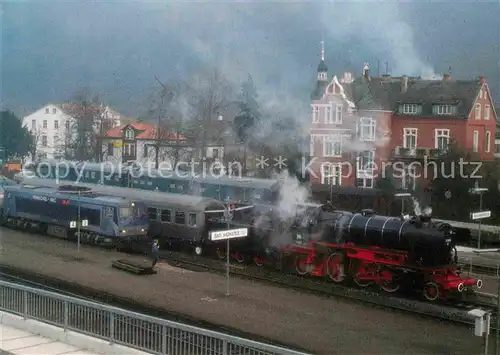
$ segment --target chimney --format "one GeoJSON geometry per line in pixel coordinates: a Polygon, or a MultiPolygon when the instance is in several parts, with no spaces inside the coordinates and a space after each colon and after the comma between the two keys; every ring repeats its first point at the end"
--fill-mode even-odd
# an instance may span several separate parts
{"type": "Polygon", "coordinates": [[[451,74],[449,73],[444,73],[443,76],[443,81],[447,81],[451,80],[451,74]]]}
{"type": "Polygon", "coordinates": [[[408,85],[409,77],[407,75],[403,75],[402,78],[401,87],[401,91],[402,93],[406,93],[408,89],[408,85]]]}

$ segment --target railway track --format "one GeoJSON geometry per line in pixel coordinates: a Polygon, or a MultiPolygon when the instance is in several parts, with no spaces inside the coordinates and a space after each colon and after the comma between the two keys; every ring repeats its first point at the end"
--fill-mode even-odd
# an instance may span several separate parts
{"type": "MultiPolygon", "coordinates": [[[[489,310],[494,314],[496,310],[488,302],[466,301],[452,305],[444,303],[437,304],[419,300],[416,295],[411,296],[400,294],[388,294],[379,292],[375,289],[363,289],[350,287],[346,285],[334,284],[326,280],[319,280],[315,278],[303,277],[292,274],[287,274],[250,266],[252,265],[230,264],[230,275],[255,281],[267,283],[282,287],[290,288],[299,291],[313,293],[325,297],[340,297],[352,301],[357,301],[373,306],[411,313],[469,325],[474,323],[466,314],[469,310],[480,307],[489,310]]],[[[226,270],[225,261],[202,257],[191,256],[176,252],[169,252],[162,255],[161,259],[166,260],[172,266],[198,271],[207,271],[225,274],[226,270]]]]}
{"type": "MultiPolygon", "coordinates": [[[[372,289],[361,289],[333,283],[315,278],[310,278],[241,264],[231,264],[231,275],[256,281],[263,282],[304,292],[308,292],[327,297],[341,297],[347,300],[358,301],[372,306],[407,312],[419,315],[432,317],[457,323],[472,324],[472,320],[466,314],[468,310],[478,307],[487,308],[489,305],[466,301],[460,304],[451,305],[430,303],[419,300],[414,297],[403,297],[399,294],[385,294],[372,289]]],[[[161,252],[160,258],[167,261],[170,265],[195,271],[207,271],[221,273],[225,273],[225,262],[214,258],[201,257],[174,251],[161,252]]],[[[6,277],[16,278],[21,282],[26,282],[52,290],[81,298],[96,300],[95,296],[88,297],[84,296],[73,287],[70,291],[63,285],[50,286],[46,283],[38,282],[7,272],[8,267],[0,273],[6,277]]],[[[100,302],[109,303],[109,299],[116,299],[111,294],[99,299],[100,302]]],[[[37,275],[39,280],[42,275],[37,275]]]]}

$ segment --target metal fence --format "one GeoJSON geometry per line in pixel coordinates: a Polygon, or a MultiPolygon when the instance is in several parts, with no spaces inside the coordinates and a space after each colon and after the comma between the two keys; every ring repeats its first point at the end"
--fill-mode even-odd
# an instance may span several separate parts
{"type": "Polygon", "coordinates": [[[110,306],[4,281],[0,281],[0,310],[19,315],[27,319],[32,319],[58,326],[66,330],[74,331],[98,338],[107,340],[112,344],[119,344],[154,354],[177,355],[265,355],[269,354],[284,355],[308,355],[303,353],[200,328],[128,311],[110,306]]]}

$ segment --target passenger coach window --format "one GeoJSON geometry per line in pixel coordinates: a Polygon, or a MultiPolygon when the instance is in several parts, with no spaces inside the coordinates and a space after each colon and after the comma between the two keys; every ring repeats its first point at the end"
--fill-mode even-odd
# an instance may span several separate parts
{"type": "Polygon", "coordinates": [[[185,214],[184,212],[176,211],[175,216],[175,223],[179,224],[183,224],[184,225],[186,221],[185,220],[185,214]]]}
{"type": "Polygon", "coordinates": [[[189,213],[189,217],[188,224],[190,226],[196,226],[197,224],[197,214],[195,213],[189,213]]]}
{"type": "Polygon", "coordinates": [[[171,210],[167,209],[163,209],[165,210],[161,210],[161,221],[164,222],[171,222],[171,210]]]}
{"type": "Polygon", "coordinates": [[[147,209],[148,217],[151,220],[156,220],[157,218],[157,209],[155,208],[149,208],[147,209]]]}

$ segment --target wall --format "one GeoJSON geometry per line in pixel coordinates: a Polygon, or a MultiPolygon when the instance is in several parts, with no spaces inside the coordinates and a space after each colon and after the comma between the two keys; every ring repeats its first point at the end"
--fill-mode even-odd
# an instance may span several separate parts
{"type": "Polygon", "coordinates": [[[58,152],[59,148],[63,143],[64,137],[66,133],[65,127],[66,121],[72,119],[67,115],[56,105],[49,104],[29,115],[23,118],[23,124],[28,130],[33,132],[37,141],[37,154],[42,153],[46,154],[48,159],[52,159],[58,152]],[[47,147],[42,146],[42,136],[47,136],[47,147]],[[32,120],[36,120],[36,126],[33,131],[32,120]],[[43,123],[46,119],[47,123],[47,128],[43,129],[43,123]],[[55,121],[58,121],[59,128],[55,128],[55,121]],[[59,140],[57,143],[54,137],[59,136],[59,140]],[[47,108],[50,113],[45,113],[47,108]]]}
{"type": "Polygon", "coordinates": [[[479,94],[471,111],[469,119],[467,123],[467,148],[472,149],[473,145],[473,136],[475,129],[479,134],[479,142],[478,146],[479,150],[479,158],[482,160],[494,160],[495,144],[496,120],[494,115],[493,106],[494,105],[491,100],[491,96],[489,94],[487,85],[483,84],[479,94]],[[490,131],[490,148],[489,152],[485,152],[485,145],[486,131],[490,131]],[[480,119],[476,119],[476,113],[475,106],[476,104],[480,105],[481,109],[480,119]],[[488,104],[489,106],[489,120],[485,120],[485,111],[488,104]]]}

